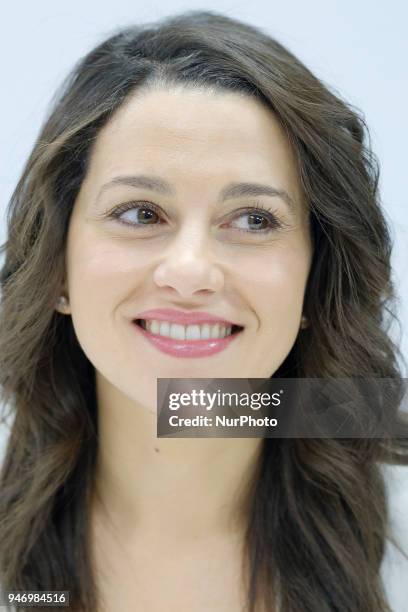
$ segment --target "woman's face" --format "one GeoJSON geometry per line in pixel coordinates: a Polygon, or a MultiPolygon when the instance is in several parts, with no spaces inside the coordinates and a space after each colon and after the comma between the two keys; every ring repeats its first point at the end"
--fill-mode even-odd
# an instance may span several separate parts
{"type": "Polygon", "coordinates": [[[68,232],[65,288],[70,304],[64,313],[70,313],[79,343],[96,370],[97,379],[118,396],[156,409],[156,378],[266,378],[273,374],[289,353],[299,332],[305,288],[312,257],[307,211],[302,202],[295,162],[284,132],[271,112],[254,99],[235,93],[216,93],[205,90],[175,88],[140,91],[133,95],[102,130],[95,141],[88,171],[75,203],[68,232]],[[179,357],[162,352],[131,322],[143,311],[154,308],[172,308],[187,311],[203,311],[245,327],[221,352],[201,357],[179,357]],[[116,218],[108,215],[119,206],[132,201],[134,206],[116,218]],[[253,188],[248,183],[285,191],[289,198],[253,188]],[[141,176],[156,179],[157,185],[135,178],[141,176]],[[256,210],[260,206],[271,209],[271,216],[256,210]],[[156,212],[145,212],[151,204],[156,212]]]}

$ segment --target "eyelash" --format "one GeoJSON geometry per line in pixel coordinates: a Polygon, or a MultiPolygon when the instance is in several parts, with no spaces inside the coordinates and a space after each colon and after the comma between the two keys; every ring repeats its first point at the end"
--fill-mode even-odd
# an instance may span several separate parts
{"type": "MultiPolygon", "coordinates": [[[[248,230],[237,228],[240,232],[248,234],[259,234],[263,235],[268,234],[273,231],[285,227],[286,225],[282,220],[277,217],[273,209],[263,205],[257,201],[256,206],[239,209],[234,212],[241,212],[239,217],[247,215],[257,215],[266,218],[271,223],[271,227],[257,231],[258,230],[248,230]]],[[[120,205],[113,209],[107,216],[116,220],[117,220],[124,225],[131,227],[148,227],[150,224],[141,224],[124,222],[119,219],[120,215],[132,209],[140,209],[153,212],[160,216],[160,210],[157,206],[150,202],[144,201],[130,201],[120,205]]]]}

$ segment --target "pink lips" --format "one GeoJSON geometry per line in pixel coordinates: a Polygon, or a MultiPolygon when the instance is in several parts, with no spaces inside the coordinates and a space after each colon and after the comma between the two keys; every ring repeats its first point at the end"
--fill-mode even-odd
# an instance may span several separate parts
{"type": "MultiPolygon", "coordinates": [[[[176,340],[171,338],[153,334],[143,328],[133,320],[132,324],[136,330],[144,336],[151,344],[164,353],[177,357],[191,358],[198,357],[206,357],[217,353],[223,350],[240,335],[240,331],[220,339],[196,340],[176,340]]],[[[170,320],[174,321],[174,317],[170,320]]],[[[216,319],[217,323],[220,320],[216,319]]]]}

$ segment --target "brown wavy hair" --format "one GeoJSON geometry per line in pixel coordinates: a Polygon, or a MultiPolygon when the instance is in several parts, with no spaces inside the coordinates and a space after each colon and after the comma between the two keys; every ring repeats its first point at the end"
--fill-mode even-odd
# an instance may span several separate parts
{"type": "MultiPolygon", "coordinates": [[[[136,89],[158,84],[167,87],[178,84],[241,92],[263,101],[283,126],[294,151],[303,193],[310,209],[314,254],[303,305],[311,326],[302,331],[274,377],[347,378],[368,377],[393,379],[393,392],[384,409],[384,418],[393,423],[402,418],[399,406],[403,391],[403,356],[389,332],[392,321],[398,322],[394,289],[391,279],[391,237],[378,192],[379,164],[371,148],[369,134],[363,115],[308,70],[289,50],[261,30],[215,12],[190,11],[153,23],[135,26],[115,32],[81,59],[58,91],[8,206],[8,238],[1,248],[6,254],[1,272],[0,351],[0,382],[3,400],[13,418],[0,479],[0,581],[4,588],[16,590],[70,590],[72,607],[81,612],[98,610],[98,597],[90,553],[88,512],[98,443],[98,427],[94,369],[78,343],[70,317],[59,314],[54,308],[63,280],[66,235],[74,202],[86,173],[92,144],[105,124],[136,89]]],[[[265,439],[249,506],[245,553],[249,611],[273,611],[277,592],[284,612],[389,612],[379,571],[389,533],[387,503],[381,463],[408,464],[408,424],[400,428],[404,435],[368,439],[265,439]]]]}

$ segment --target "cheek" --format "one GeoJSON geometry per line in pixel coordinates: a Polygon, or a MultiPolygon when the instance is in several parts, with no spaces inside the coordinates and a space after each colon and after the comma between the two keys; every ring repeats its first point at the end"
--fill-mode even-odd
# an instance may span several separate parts
{"type": "Polygon", "coordinates": [[[248,288],[254,297],[254,301],[262,325],[273,321],[273,328],[277,330],[276,321],[285,326],[298,325],[298,319],[301,313],[308,272],[308,257],[305,251],[283,247],[283,245],[277,245],[277,247],[267,255],[263,254],[257,266],[253,261],[251,268],[247,270],[248,288]]]}
{"type": "Polygon", "coordinates": [[[99,237],[77,233],[68,248],[68,282],[73,324],[79,343],[90,361],[96,369],[108,377],[113,368],[125,371],[127,366],[123,346],[123,338],[122,333],[127,331],[122,318],[121,306],[131,299],[132,292],[138,289],[138,285],[142,280],[146,264],[135,252],[135,248],[111,240],[107,241],[99,237]]]}
{"type": "Polygon", "coordinates": [[[93,238],[88,240],[79,239],[71,246],[68,270],[68,276],[71,300],[78,303],[83,301],[84,297],[92,303],[99,300],[108,305],[110,299],[119,299],[124,296],[127,287],[131,289],[137,287],[138,280],[142,278],[147,262],[128,245],[93,238]]]}

